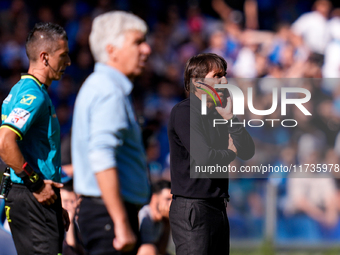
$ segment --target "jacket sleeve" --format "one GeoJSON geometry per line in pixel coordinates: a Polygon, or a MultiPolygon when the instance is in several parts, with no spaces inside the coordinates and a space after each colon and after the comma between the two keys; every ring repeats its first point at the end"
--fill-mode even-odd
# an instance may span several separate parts
{"type": "MultiPolygon", "coordinates": [[[[254,156],[255,152],[255,146],[252,138],[245,128],[240,124],[235,124],[233,125],[228,127],[228,131],[231,135],[234,144],[237,150],[237,155],[240,159],[244,160],[248,160],[252,158],[254,156]]],[[[233,123],[235,123],[239,122],[239,121],[236,117],[233,121],[233,123]]]]}
{"type": "Polygon", "coordinates": [[[189,106],[185,108],[177,109],[173,109],[173,119],[174,123],[175,131],[180,141],[190,154],[196,165],[204,166],[217,164],[215,163],[226,165],[235,159],[236,155],[232,150],[226,149],[216,149],[209,145],[209,138],[199,115],[192,111],[190,112],[189,106]]]}

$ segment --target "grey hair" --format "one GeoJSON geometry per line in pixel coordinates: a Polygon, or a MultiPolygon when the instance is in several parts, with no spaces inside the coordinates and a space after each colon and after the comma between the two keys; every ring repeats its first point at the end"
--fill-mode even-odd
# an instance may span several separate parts
{"type": "Polygon", "coordinates": [[[146,34],[147,30],[147,26],[145,22],[140,18],[133,14],[128,13],[123,11],[111,11],[98,16],[93,20],[91,34],[90,32],[89,41],[90,47],[94,58],[96,62],[106,63],[108,60],[108,55],[106,51],[106,46],[110,44],[120,49],[123,46],[125,38],[125,34],[127,31],[134,30],[139,31],[146,34]]]}

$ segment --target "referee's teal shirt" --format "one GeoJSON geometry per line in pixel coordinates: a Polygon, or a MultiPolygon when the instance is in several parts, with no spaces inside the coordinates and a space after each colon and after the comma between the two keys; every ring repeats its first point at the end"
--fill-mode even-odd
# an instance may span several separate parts
{"type": "Polygon", "coordinates": [[[146,158],[142,141],[140,127],[136,120],[132,105],[129,99],[133,86],[129,79],[119,71],[107,65],[100,63],[96,63],[94,71],[86,80],[79,91],[75,104],[72,129],[72,161],[74,172],[74,187],[76,192],[81,195],[98,197],[102,195],[96,179],[95,174],[110,168],[114,167],[118,169],[120,189],[123,200],[135,204],[141,205],[147,203],[150,195],[150,189],[147,175],[146,158]]]}
{"type": "MultiPolygon", "coordinates": [[[[2,107],[2,123],[1,128],[9,128],[19,136],[20,140],[17,141],[20,150],[28,164],[44,179],[52,180],[56,182],[61,182],[61,177],[60,173],[61,169],[60,138],[60,126],[53,106],[47,91],[47,86],[40,83],[34,76],[27,74],[23,74],[19,82],[13,86],[9,94],[3,102],[2,107]]],[[[11,169],[11,180],[15,183],[22,183],[22,179],[15,175],[13,169],[11,169]]]]}

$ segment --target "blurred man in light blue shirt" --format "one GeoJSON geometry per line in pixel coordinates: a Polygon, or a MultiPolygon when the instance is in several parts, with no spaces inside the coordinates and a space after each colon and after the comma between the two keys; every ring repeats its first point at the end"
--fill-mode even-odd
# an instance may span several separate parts
{"type": "Polygon", "coordinates": [[[145,41],[145,36],[147,29],[145,22],[136,16],[122,11],[115,11],[99,15],[93,22],[90,38],[91,50],[96,61],[94,72],[85,81],[77,97],[74,113],[72,140],[72,157],[74,169],[74,179],[75,191],[83,197],[80,207],[79,216],[80,231],[86,248],[90,254],[113,254],[117,251],[128,252],[123,254],[136,254],[138,230],[138,209],[144,204],[148,202],[150,190],[147,176],[146,161],[141,136],[140,128],[137,122],[129,96],[133,87],[131,80],[140,74],[151,51],[150,47],[145,41]]]}

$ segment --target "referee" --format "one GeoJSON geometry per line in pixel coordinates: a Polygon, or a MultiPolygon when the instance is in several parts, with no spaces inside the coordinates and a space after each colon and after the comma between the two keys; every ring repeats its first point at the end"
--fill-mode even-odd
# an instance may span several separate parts
{"type": "Polygon", "coordinates": [[[18,255],[37,254],[48,254],[52,255],[61,254],[64,229],[68,228],[69,221],[67,212],[61,208],[61,204],[59,188],[62,187],[60,173],[61,168],[60,149],[60,126],[55,111],[48,94],[47,89],[51,84],[53,80],[59,80],[67,67],[71,63],[68,54],[68,41],[66,33],[63,28],[58,25],[50,23],[38,23],[30,32],[26,41],[26,52],[29,59],[29,69],[27,74],[23,74],[20,80],[11,90],[2,105],[2,124],[0,130],[0,157],[11,169],[11,179],[13,184],[6,201],[6,214],[18,255]]]}

